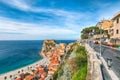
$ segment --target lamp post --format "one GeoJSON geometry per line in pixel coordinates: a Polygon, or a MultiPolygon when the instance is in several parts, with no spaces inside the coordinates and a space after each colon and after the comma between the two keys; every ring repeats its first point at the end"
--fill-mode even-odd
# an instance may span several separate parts
{"type": "Polygon", "coordinates": [[[94,29],[89,33],[90,37],[90,43],[92,48],[94,48],[93,45],[94,45],[93,42],[94,38],[93,38],[95,31],[94,29]],[[92,40],[92,41],[91,42],[91,40],[92,40]]]}
{"type": "Polygon", "coordinates": [[[101,49],[102,51],[101,47],[101,43],[102,33],[101,26],[102,28],[102,23],[100,23],[100,54],[99,54],[101,57],[101,51],[102,53],[101,49]]]}
{"type": "Polygon", "coordinates": [[[94,48],[93,44],[94,46],[94,38],[95,30],[93,28],[92,33],[92,39],[93,37],[92,41],[93,39],[93,43],[92,47],[94,48]]]}

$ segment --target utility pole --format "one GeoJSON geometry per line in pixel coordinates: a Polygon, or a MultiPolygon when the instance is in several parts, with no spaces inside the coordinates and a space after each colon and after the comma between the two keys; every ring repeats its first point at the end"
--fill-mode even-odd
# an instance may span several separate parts
{"type": "Polygon", "coordinates": [[[101,55],[102,50],[101,52],[102,48],[101,50],[101,42],[102,34],[102,30],[101,26],[102,28],[102,23],[100,23],[100,57],[101,55]]]}
{"type": "Polygon", "coordinates": [[[93,44],[92,46],[94,50],[94,39],[95,30],[93,28],[92,32],[92,36],[93,40],[92,38],[93,42],[92,44],[93,44]]]}

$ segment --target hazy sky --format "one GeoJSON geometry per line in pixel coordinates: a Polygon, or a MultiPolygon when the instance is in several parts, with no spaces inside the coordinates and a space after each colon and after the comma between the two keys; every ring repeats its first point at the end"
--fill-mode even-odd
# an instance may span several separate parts
{"type": "Polygon", "coordinates": [[[30,40],[53,39],[79,39],[80,35],[80,31],[85,27],[87,27],[93,25],[94,25],[99,21],[104,18],[105,19],[111,19],[116,12],[120,11],[120,1],[118,0],[0,0],[0,40],[30,40]]]}

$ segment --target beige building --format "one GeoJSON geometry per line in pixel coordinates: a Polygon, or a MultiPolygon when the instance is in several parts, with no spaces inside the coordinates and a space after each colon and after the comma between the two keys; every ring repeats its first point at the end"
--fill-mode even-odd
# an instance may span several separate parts
{"type": "MultiPolygon", "coordinates": [[[[102,21],[97,23],[96,26],[104,30],[109,34],[110,34],[110,39],[111,37],[110,42],[111,43],[116,44],[120,44],[120,12],[118,12],[118,13],[114,15],[114,17],[110,20],[102,20],[102,21]]],[[[108,40],[107,42],[109,42],[108,40]]]]}
{"type": "Polygon", "coordinates": [[[114,33],[112,38],[120,39],[120,12],[116,13],[118,14],[114,14],[116,15],[112,18],[113,22],[113,27],[114,33]]]}
{"type": "Polygon", "coordinates": [[[95,25],[100,28],[102,24],[103,23],[99,22],[95,25]]]}

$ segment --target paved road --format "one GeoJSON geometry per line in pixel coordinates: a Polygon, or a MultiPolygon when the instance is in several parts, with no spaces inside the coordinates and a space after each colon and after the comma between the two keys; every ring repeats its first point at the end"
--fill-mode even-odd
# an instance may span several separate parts
{"type": "MultiPolygon", "coordinates": [[[[107,58],[111,58],[113,62],[112,69],[119,78],[120,78],[120,51],[117,51],[107,47],[103,46],[102,47],[102,54],[103,58],[107,61],[107,58]]],[[[90,45],[94,48],[95,51],[100,52],[100,48],[99,45],[94,44],[93,46],[92,42],[90,45]]]]}
{"type": "Polygon", "coordinates": [[[105,68],[105,66],[103,64],[101,67],[103,78],[103,80],[112,80],[110,76],[105,68]]]}

